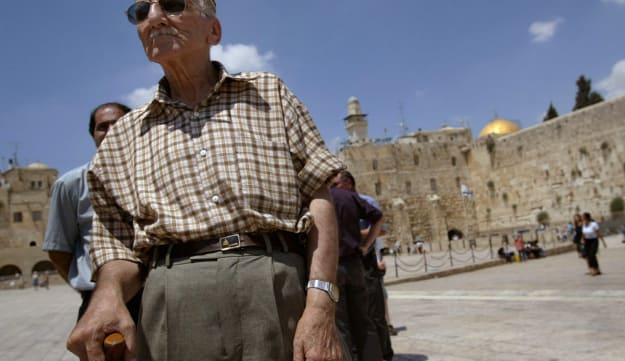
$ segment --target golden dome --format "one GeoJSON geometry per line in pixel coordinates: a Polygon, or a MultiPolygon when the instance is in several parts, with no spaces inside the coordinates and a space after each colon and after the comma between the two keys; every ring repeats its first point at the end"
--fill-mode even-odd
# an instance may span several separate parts
{"type": "Polygon", "coordinates": [[[512,121],[500,118],[496,118],[490,122],[483,128],[479,134],[479,137],[482,137],[490,135],[504,135],[513,133],[521,130],[520,126],[516,123],[512,121]]]}

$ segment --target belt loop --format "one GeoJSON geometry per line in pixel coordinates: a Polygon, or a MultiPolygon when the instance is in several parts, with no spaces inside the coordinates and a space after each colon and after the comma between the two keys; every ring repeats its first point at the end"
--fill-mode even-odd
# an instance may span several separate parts
{"type": "Polygon", "coordinates": [[[271,255],[273,250],[272,245],[271,239],[269,235],[267,233],[263,232],[261,235],[265,243],[267,255],[271,255]]]}
{"type": "Polygon", "coordinates": [[[287,244],[288,242],[285,240],[284,235],[282,231],[277,231],[276,233],[279,240],[282,246],[284,254],[289,252],[287,244]]]}
{"type": "Polygon", "coordinates": [[[168,246],[165,260],[165,264],[167,268],[171,268],[172,265],[171,260],[171,252],[173,248],[174,244],[172,243],[171,242],[168,246]]]}

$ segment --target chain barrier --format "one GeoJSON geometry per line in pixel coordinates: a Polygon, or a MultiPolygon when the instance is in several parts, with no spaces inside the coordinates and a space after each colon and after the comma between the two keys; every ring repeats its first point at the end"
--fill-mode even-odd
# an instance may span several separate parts
{"type": "Polygon", "coordinates": [[[493,259],[492,241],[490,239],[488,244],[492,247],[478,248],[472,243],[468,249],[453,249],[452,245],[450,242],[446,251],[438,253],[424,252],[421,257],[416,257],[414,259],[394,253],[394,258],[395,276],[399,278],[399,271],[409,273],[428,272],[440,270],[446,268],[452,268],[456,266],[463,265],[473,264],[493,259]]]}
{"type": "Polygon", "coordinates": [[[401,259],[401,257],[396,257],[396,260],[401,264],[404,266],[409,267],[420,267],[420,266],[423,262],[423,258],[419,259],[416,264],[411,264],[401,259]]]}
{"type": "Polygon", "coordinates": [[[443,260],[448,259],[448,252],[444,252],[443,254],[442,252],[440,257],[435,256],[431,254],[429,254],[429,258],[433,260],[439,261],[443,260]]]}
{"type": "Polygon", "coordinates": [[[422,270],[422,268],[420,267],[415,269],[411,269],[405,268],[400,264],[396,264],[396,266],[399,270],[400,269],[405,272],[418,272],[422,270]]]}
{"type": "Polygon", "coordinates": [[[463,255],[467,254],[471,252],[471,249],[467,249],[463,251],[460,251],[455,249],[453,251],[457,254],[459,255],[463,255]]]}
{"type": "Polygon", "coordinates": [[[465,260],[465,258],[457,257],[455,254],[453,260],[456,262],[458,262],[464,264],[470,263],[472,262],[472,258],[470,254],[465,260]]]}

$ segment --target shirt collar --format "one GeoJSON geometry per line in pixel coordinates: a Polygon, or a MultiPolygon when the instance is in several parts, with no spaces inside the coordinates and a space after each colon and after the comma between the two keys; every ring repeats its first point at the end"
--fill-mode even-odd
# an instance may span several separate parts
{"type": "MultiPolygon", "coordinates": [[[[232,75],[228,72],[224,65],[217,61],[211,61],[219,73],[218,80],[215,86],[214,91],[211,95],[217,93],[226,80],[245,81],[254,79],[258,77],[257,73],[240,73],[232,75]]],[[[169,83],[166,77],[162,77],[159,82],[155,95],[152,102],[157,102],[167,104],[175,104],[180,103],[171,97],[170,92],[169,83]]]]}

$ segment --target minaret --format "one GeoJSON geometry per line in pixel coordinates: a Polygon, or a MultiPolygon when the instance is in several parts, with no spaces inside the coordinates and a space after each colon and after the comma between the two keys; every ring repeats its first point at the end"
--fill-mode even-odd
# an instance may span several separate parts
{"type": "Polygon", "coordinates": [[[368,123],[366,119],[366,114],[362,113],[359,101],[356,97],[353,96],[348,99],[348,115],[344,118],[345,124],[345,128],[348,134],[350,144],[358,144],[368,142],[368,123]]]}

